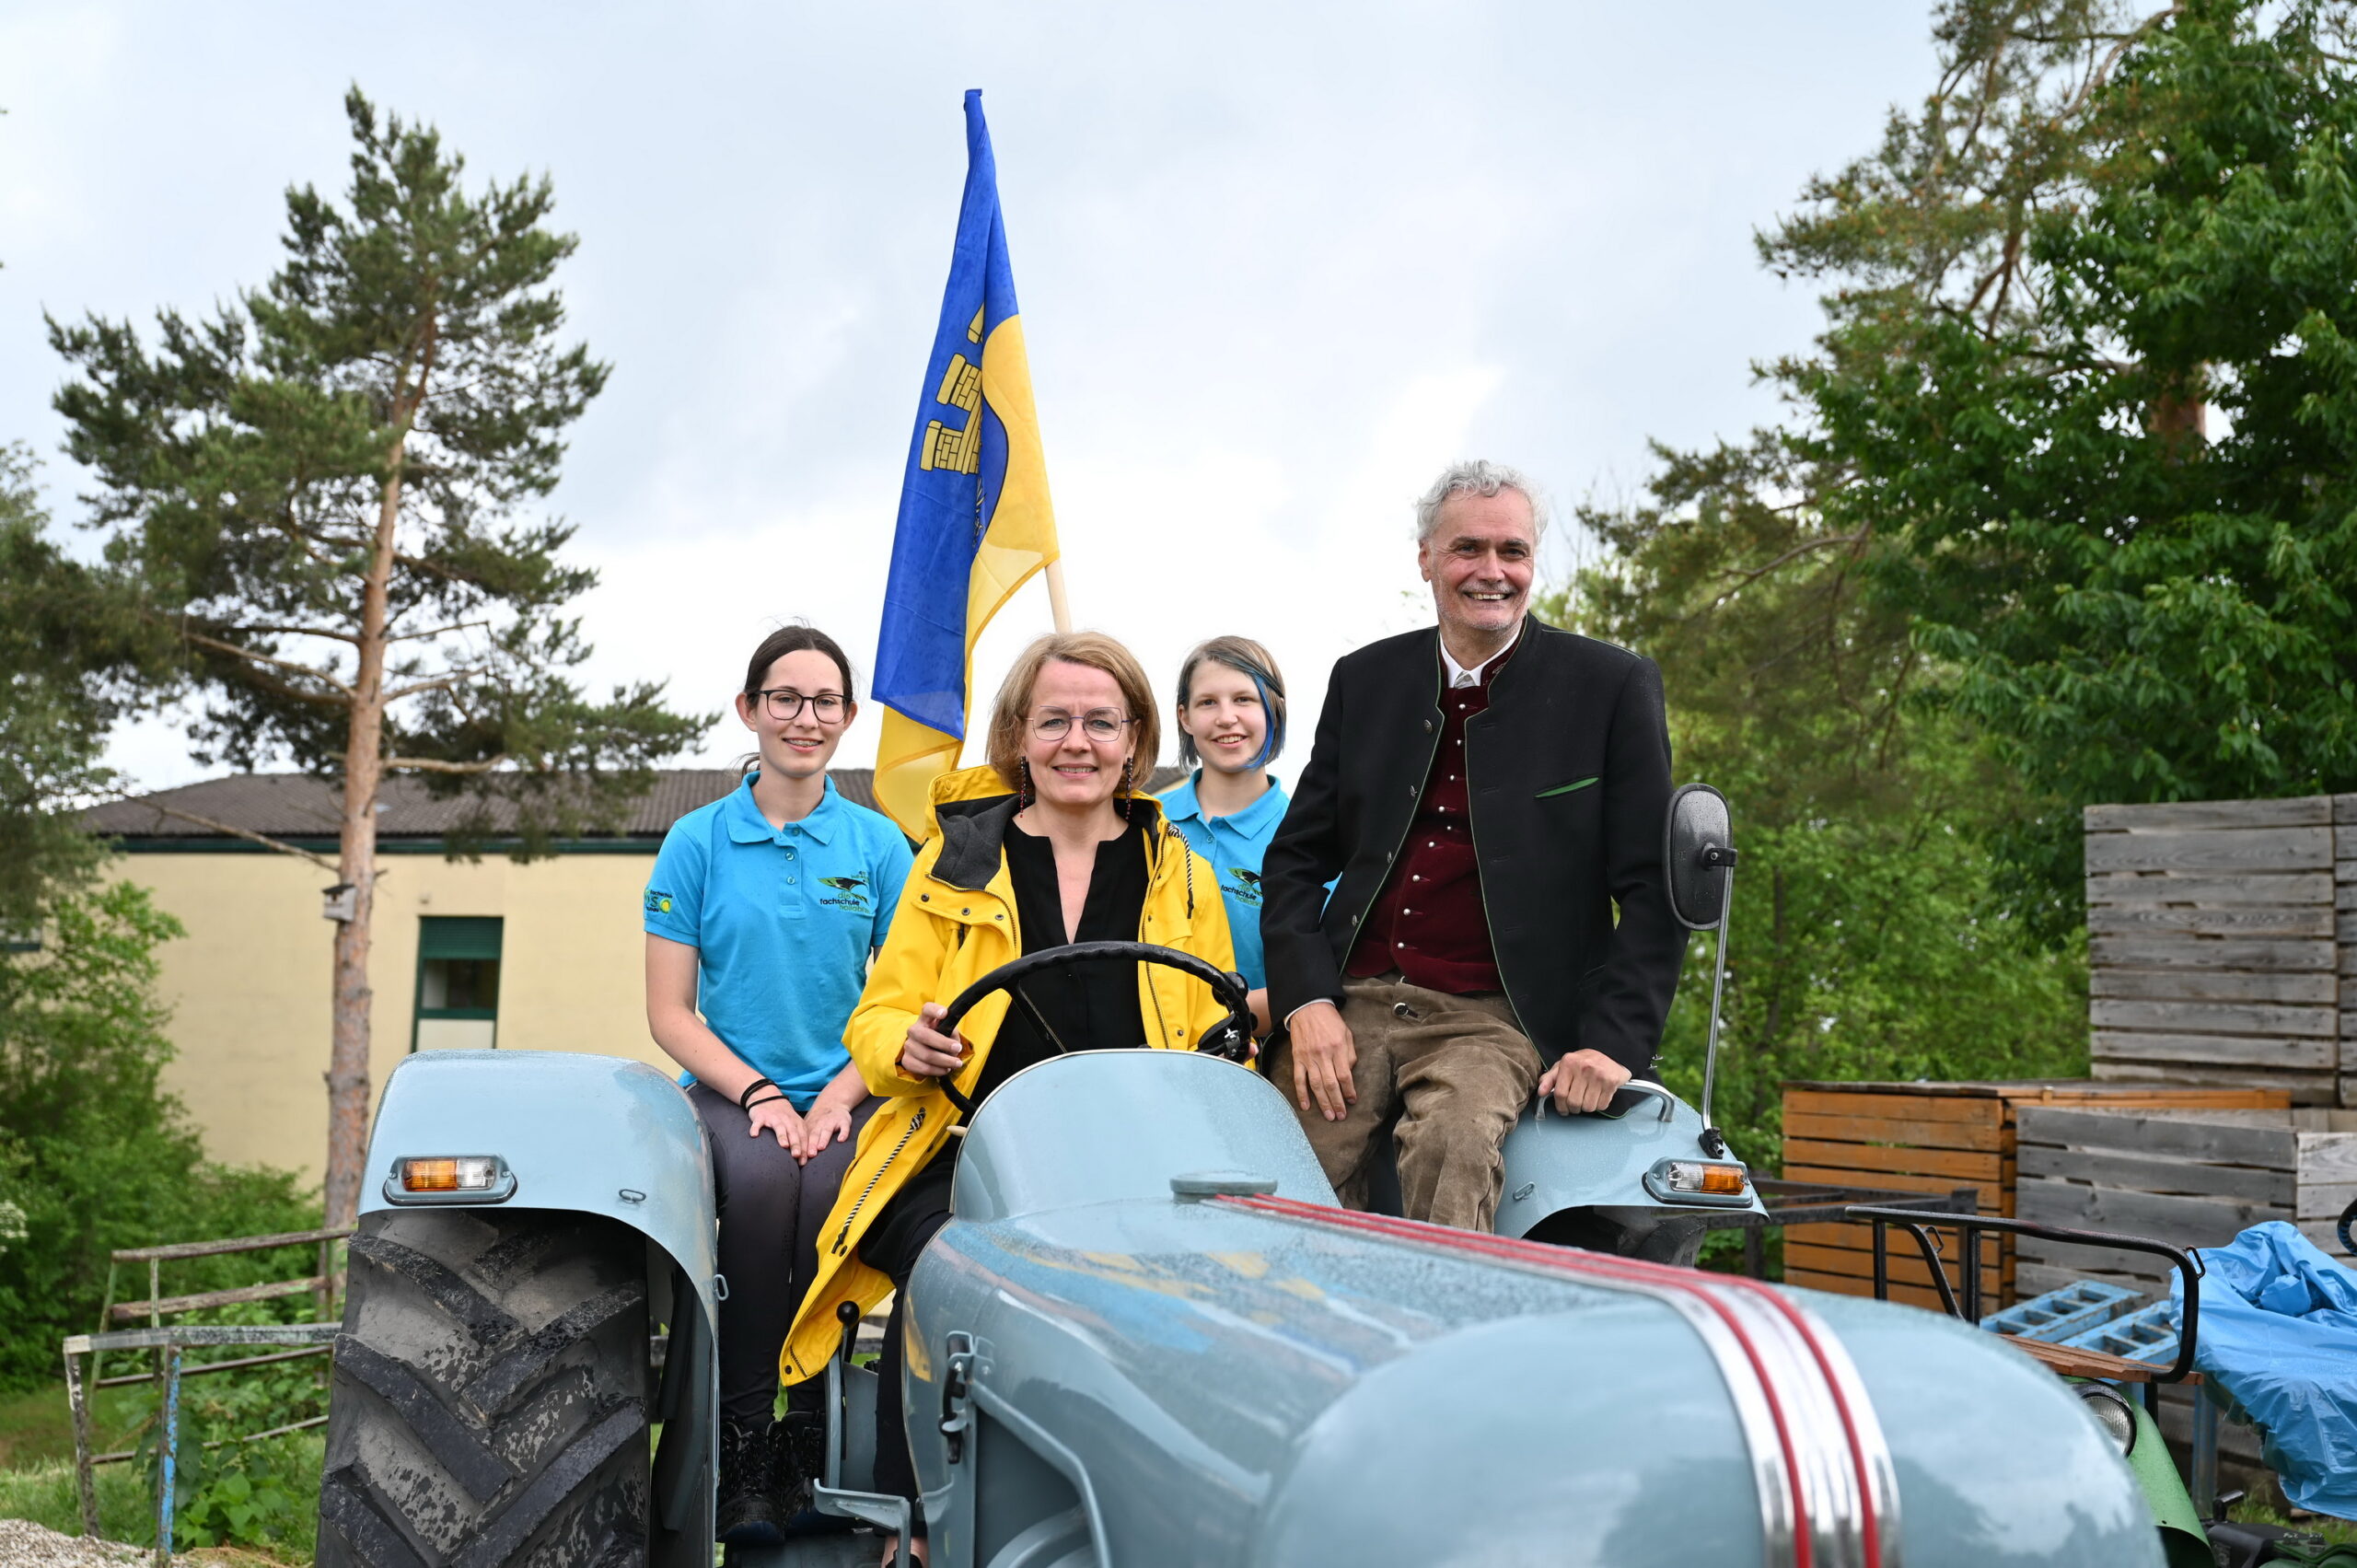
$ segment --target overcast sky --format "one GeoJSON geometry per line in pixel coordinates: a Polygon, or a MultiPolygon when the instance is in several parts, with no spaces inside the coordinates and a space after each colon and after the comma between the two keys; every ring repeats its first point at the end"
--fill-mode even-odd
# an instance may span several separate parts
{"type": "MultiPolygon", "coordinates": [[[[1773,416],[1747,365],[1805,344],[1818,324],[1812,296],[1757,269],[1750,235],[1790,204],[1804,180],[1871,147],[1891,104],[1919,99],[1933,69],[1926,6],[1898,0],[1596,4],[663,6],[418,5],[396,8],[5,0],[0,32],[0,438],[30,442],[59,518],[80,512],[50,400],[61,377],[41,314],[150,317],[162,305],[199,313],[274,270],[290,182],[341,192],[347,178],[346,84],[439,127],[476,177],[548,171],[580,252],[560,275],[575,331],[615,372],[580,424],[555,505],[604,582],[583,602],[595,681],[665,677],[681,706],[721,708],[756,641],[780,621],[808,619],[871,665],[898,489],[965,177],[960,92],[983,87],[1075,621],[1124,637],[1164,686],[1192,642],[1223,632],[1259,636],[1285,666],[1305,738],[1331,660],[1364,641],[1430,620],[1413,569],[1410,503],[1444,462],[1488,455],[1537,474],[1559,505],[1633,492],[1648,472],[1647,439],[1698,444],[1773,416]]],[[[168,715],[119,731],[111,759],[148,786],[201,777],[168,715]]],[[[975,676],[981,698],[1049,612],[1036,582],[992,626],[975,676]]],[[[730,718],[694,760],[718,766],[748,749],[730,718]]],[[[837,760],[873,761],[872,711],[837,760]]],[[[1550,573],[1567,570],[1577,541],[1550,540],[1550,573]]]]}

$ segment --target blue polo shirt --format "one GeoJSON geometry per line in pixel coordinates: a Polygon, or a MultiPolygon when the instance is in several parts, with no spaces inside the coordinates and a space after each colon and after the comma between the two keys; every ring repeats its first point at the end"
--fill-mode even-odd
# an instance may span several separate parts
{"type": "Polygon", "coordinates": [[[644,897],[644,930],[698,949],[698,1007],[708,1026],[739,1058],[776,1084],[801,1111],[848,1061],[842,1035],[865,984],[869,957],[883,942],[912,859],[906,839],[887,817],[845,800],[828,779],[820,804],[802,820],[773,829],[755,806],[751,773],[730,795],[678,819],[665,838],[644,897]]]}
{"type": "Polygon", "coordinates": [[[1213,869],[1227,909],[1237,967],[1252,989],[1262,989],[1267,982],[1260,930],[1260,869],[1265,850],[1283,819],[1290,798],[1273,774],[1265,792],[1243,811],[1221,819],[1203,816],[1195,795],[1201,770],[1160,797],[1167,819],[1213,869]]]}

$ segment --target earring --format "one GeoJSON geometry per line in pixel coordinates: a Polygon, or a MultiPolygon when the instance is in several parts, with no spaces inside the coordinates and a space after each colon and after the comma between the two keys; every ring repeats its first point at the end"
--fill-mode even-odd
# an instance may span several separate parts
{"type": "Polygon", "coordinates": [[[1131,800],[1134,797],[1133,771],[1133,756],[1124,759],[1123,772],[1120,784],[1120,814],[1125,824],[1129,819],[1131,800]]]}
{"type": "Polygon", "coordinates": [[[1031,771],[1027,758],[1021,760],[1021,780],[1017,794],[1017,811],[1027,809],[1033,800],[1033,791],[1031,771]]]}

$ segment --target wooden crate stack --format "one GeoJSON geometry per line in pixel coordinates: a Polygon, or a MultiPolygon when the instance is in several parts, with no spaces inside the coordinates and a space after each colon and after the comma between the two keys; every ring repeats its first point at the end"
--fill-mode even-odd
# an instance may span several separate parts
{"type": "Polygon", "coordinates": [[[2341,1044],[2340,1103],[2343,1108],[2357,1108],[2357,793],[2334,796],[2336,829],[2336,934],[2339,951],[2340,1005],[2339,1038],[2341,1044]]]}
{"type": "MultiPolygon", "coordinates": [[[[1782,1106],[1785,1179],[1942,1194],[1967,1184],[1979,1190],[1979,1212],[2006,1216],[2015,1214],[2016,1114],[2026,1105],[2156,1109],[2281,1109],[2289,1103],[2284,1090],[2067,1081],[1949,1083],[1793,1083],[1785,1085],[1782,1106]]],[[[1871,1230],[1864,1225],[1799,1225],[1785,1232],[1784,1276],[1787,1283],[1840,1294],[1871,1295],[1871,1230]]],[[[1911,1241],[1901,1236],[1890,1253],[1891,1298],[1936,1308],[1940,1302],[1911,1241]]],[[[1991,1307],[2015,1300],[2015,1260],[2011,1247],[1991,1247],[1983,1272],[1984,1301],[1991,1307]]]]}
{"type": "Polygon", "coordinates": [[[2284,1087],[2300,1105],[2357,1105],[2357,795],[2283,799],[2089,807],[2084,813],[2092,1072],[2096,1078],[2284,1087]]]}
{"type": "MultiPolygon", "coordinates": [[[[2221,1247],[2250,1225],[2271,1220],[2291,1221],[2328,1254],[2340,1255],[2334,1221],[2357,1194],[2357,1111],[2320,1108],[2281,1109],[2158,1109],[2026,1104],[2018,1112],[2016,1210],[2021,1218],[2066,1226],[2126,1233],[2182,1247],[2221,1247]]],[[[2019,1286],[2027,1295],[2093,1276],[2157,1294],[2167,1290],[2166,1264],[2148,1255],[2022,1239],[2019,1286]]]]}

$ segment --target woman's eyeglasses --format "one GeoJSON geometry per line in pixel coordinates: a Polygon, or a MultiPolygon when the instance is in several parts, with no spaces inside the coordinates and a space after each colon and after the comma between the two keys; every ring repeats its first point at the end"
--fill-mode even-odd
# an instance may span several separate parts
{"type": "Polygon", "coordinates": [[[808,696],[790,688],[765,689],[753,694],[763,700],[767,714],[775,720],[789,721],[798,716],[807,703],[816,721],[822,724],[842,723],[848,705],[847,699],[840,693],[823,692],[808,696]]]}
{"type": "Polygon", "coordinates": [[[1114,709],[1100,707],[1075,717],[1060,710],[1046,710],[1032,716],[1028,728],[1034,737],[1045,740],[1060,740],[1069,734],[1074,723],[1078,723],[1084,737],[1091,742],[1107,743],[1118,738],[1128,726],[1137,721],[1114,709]]]}

